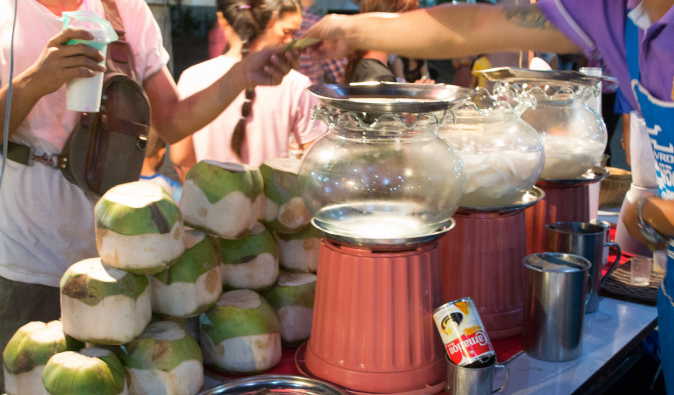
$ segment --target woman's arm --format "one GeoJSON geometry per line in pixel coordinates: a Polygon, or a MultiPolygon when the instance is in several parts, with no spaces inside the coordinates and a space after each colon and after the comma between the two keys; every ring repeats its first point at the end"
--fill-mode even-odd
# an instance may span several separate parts
{"type": "Polygon", "coordinates": [[[317,56],[342,57],[356,49],[371,49],[423,59],[440,59],[461,57],[483,53],[524,50],[531,50],[543,52],[568,53],[580,52],[577,47],[546,19],[537,5],[531,5],[508,8],[486,5],[444,5],[398,14],[369,13],[350,16],[328,15],[315,25],[307,32],[306,37],[316,37],[326,40],[322,45],[312,51],[317,56]]]}
{"type": "Polygon", "coordinates": [[[193,140],[192,136],[189,136],[171,145],[169,150],[171,162],[175,165],[185,168],[188,170],[196,164],[196,157],[194,149],[193,140]]]}
{"type": "Polygon", "coordinates": [[[228,107],[231,103],[243,90],[259,85],[279,85],[290,69],[290,65],[298,55],[294,52],[288,51],[284,53],[281,49],[273,48],[256,52],[245,57],[242,61],[235,64],[228,72],[209,87],[186,98],[182,99],[179,94],[176,85],[167,68],[163,67],[158,73],[144,81],[143,85],[152,106],[152,118],[153,126],[163,140],[170,144],[176,143],[207,125],[228,107]]]}

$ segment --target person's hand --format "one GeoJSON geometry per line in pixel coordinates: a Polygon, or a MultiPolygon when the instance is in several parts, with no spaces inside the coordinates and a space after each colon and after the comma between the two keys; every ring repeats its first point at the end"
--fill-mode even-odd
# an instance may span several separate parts
{"type": "Polygon", "coordinates": [[[666,243],[663,245],[656,245],[645,239],[639,230],[637,224],[637,215],[636,208],[638,201],[632,202],[627,201],[625,206],[623,208],[624,211],[623,216],[623,222],[629,234],[639,242],[648,246],[650,250],[661,250],[666,248],[666,243]]]}
{"type": "Polygon", "coordinates": [[[427,76],[425,76],[420,79],[417,80],[413,83],[418,84],[435,84],[435,81],[427,76]]]}
{"type": "Polygon", "coordinates": [[[93,47],[85,44],[65,45],[70,39],[89,40],[93,39],[93,35],[85,30],[79,29],[68,29],[62,31],[51,39],[40,55],[38,59],[30,68],[31,78],[35,81],[35,85],[40,87],[42,95],[50,94],[60,88],[67,82],[76,78],[92,78],[96,72],[104,72],[105,68],[101,63],[104,59],[103,53],[93,47]]]}
{"type": "Polygon", "coordinates": [[[298,64],[299,60],[299,54],[297,50],[284,51],[280,48],[267,48],[250,54],[244,57],[239,64],[241,75],[246,88],[252,88],[259,85],[277,85],[281,83],[285,75],[290,71],[293,66],[298,64]]]}
{"type": "Polygon", "coordinates": [[[357,48],[350,44],[346,34],[351,16],[330,14],[326,16],[308,30],[304,37],[318,38],[324,40],[318,45],[307,48],[307,53],[314,59],[337,59],[344,58],[357,48]]]}

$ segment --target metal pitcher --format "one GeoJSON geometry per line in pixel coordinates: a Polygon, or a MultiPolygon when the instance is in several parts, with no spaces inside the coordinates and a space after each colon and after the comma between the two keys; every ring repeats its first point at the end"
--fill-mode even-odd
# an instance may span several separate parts
{"type": "Polygon", "coordinates": [[[621,257],[621,250],[618,244],[614,242],[607,242],[607,235],[605,227],[595,224],[583,222],[559,222],[546,225],[548,245],[548,251],[572,254],[582,256],[591,262],[590,274],[593,280],[592,287],[592,295],[586,307],[585,312],[590,313],[597,311],[599,306],[599,290],[608,277],[617,266],[621,257]],[[614,248],[616,257],[606,275],[602,277],[603,255],[604,247],[614,248]]]}
{"type": "Polygon", "coordinates": [[[505,365],[496,364],[496,360],[493,356],[485,366],[473,368],[455,365],[447,357],[447,385],[445,389],[445,395],[490,395],[504,390],[507,384],[509,377],[509,370],[505,365]],[[506,370],[506,377],[502,387],[493,390],[493,372],[495,368],[501,368],[506,370]]]}
{"type": "Polygon", "coordinates": [[[589,272],[591,265],[587,259],[576,255],[546,252],[530,255],[524,258],[525,274],[524,313],[522,340],[523,350],[536,359],[555,362],[572,360],[580,356],[582,349],[582,332],[585,306],[592,293],[589,272]]]}

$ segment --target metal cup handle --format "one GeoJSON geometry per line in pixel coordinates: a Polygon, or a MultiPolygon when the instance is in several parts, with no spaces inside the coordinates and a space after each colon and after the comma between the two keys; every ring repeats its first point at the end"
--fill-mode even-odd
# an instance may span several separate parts
{"type": "Polygon", "coordinates": [[[607,272],[601,279],[600,284],[600,288],[608,278],[611,273],[616,269],[619,262],[621,258],[621,249],[619,245],[617,243],[613,242],[608,242],[603,245],[604,247],[615,248],[616,252],[616,258],[607,272]]]}
{"type": "Polygon", "coordinates": [[[593,284],[594,284],[593,280],[593,276],[588,270],[587,283],[587,293],[585,297],[585,301],[584,305],[586,306],[592,296],[593,292],[593,284]]]}
{"type": "Polygon", "coordinates": [[[506,371],[506,376],[505,380],[503,384],[499,389],[495,390],[492,391],[492,394],[498,393],[503,391],[507,385],[509,378],[509,370],[507,366],[503,365],[496,364],[495,363],[494,368],[504,368],[506,371]]]}

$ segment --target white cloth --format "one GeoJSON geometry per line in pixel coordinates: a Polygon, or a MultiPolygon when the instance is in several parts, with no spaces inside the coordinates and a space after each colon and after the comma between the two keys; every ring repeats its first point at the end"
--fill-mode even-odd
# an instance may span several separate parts
{"type": "MultiPolygon", "coordinates": [[[[69,183],[58,171],[39,164],[29,167],[8,160],[0,189],[0,276],[15,281],[57,286],[65,270],[72,264],[80,260],[98,255],[96,250],[93,211],[95,201],[86,197],[79,188],[69,183]]],[[[60,153],[67,137],[76,124],[77,113],[66,110],[65,84],[61,89],[40,99],[10,140],[32,146],[37,154],[60,153]]],[[[159,29],[146,3],[141,0],[117,0],[117,5],[133,52],[137,74],[146,78],[158,72],[168,61],[168,55],[163,47],[159,29]]],[[[49,40],[62,29],[63,22],[36,0],[19,0],[14,46],[14,76],[19,75],[34,63],[49,40]]],[[[10,44],[14,11],[14,0],[0,0],[0,86],[7,85],[9,78],[10,44]]],[[[101,16],[105,13],[99,0],[87,0],[90,8],[101,16]]]]}
{"type": "MultiPolygon", "coordinates": [[[[311,109],[320,102],[305,89],[312,84],[309,78],[292,69],[279,86],[255,88],[255,97],[253,102],[251,115],[247,118],[246,135],[242,149],[242,163],[258,166],[266,159],[289,156],[289,138],[291,133],[299,144],[304,144],[315,140],[327,132],[327,125],[319,121],[311,121],[311,109]]],[[[208,159],[224,162],[240,162],[230,148],[232,135],[236,125],[241,117],[241,108],[244,101],[244,93],[241,93],[224,112],[211,123],[193,135],[193,141],[197,161],[208,159]]],[[[187,97],[207,87],[226,73],[239,60],[224,56],[220,56],[192,67],[183,72],[178,83],[178,90],[183,97],[187,97]]]]}

